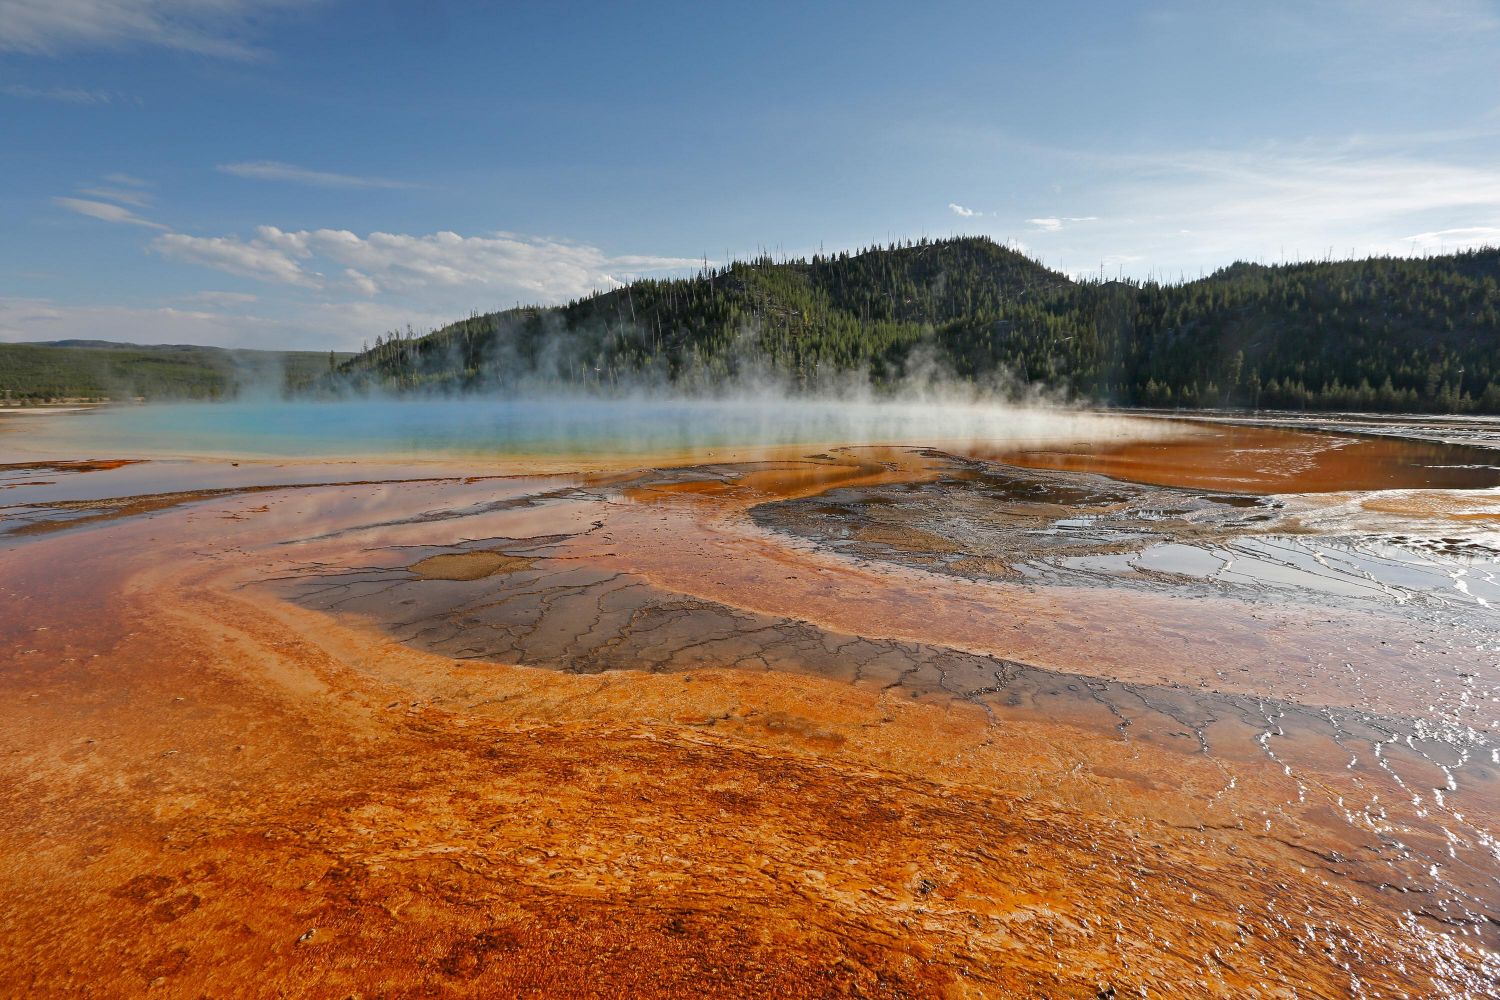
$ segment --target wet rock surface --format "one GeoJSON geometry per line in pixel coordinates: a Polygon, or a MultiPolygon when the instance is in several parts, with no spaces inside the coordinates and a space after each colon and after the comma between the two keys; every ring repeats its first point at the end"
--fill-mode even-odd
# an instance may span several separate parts
{"type": "MultiPolygon", "coordinates": [[[[1020,581],[1048,574],[1048,582],[1068,582],[1066,568],[1072,561],[1133,554],[1169,541],[1224,542],[1264,530],[1283,506],[1273,499],[1228,493],[1194,492],[1113,481],[1098,475],[1027,469],[934,454],[945,471],[934,481],[877,487],[833,490],[816,497],[755,506],[750,513],[756,525],[805,538],[860,558],[889,560],[906,566],[967,577],[1020,581]]],[[[1080,573],[1076,582],[1090,582],[1080,573]]]]}
{"type": "Polygon", "coordinates": [[[757,505],[749,513],[758,526],[808,540],[851,556],[967,578],[1058,585],[1168,590],[1186,597],[1221,594],[1244,600],[1289,601],[1391,612],[1402,620],[1426,610],[1471,633],[1500,627],[1500,534],[1439,526],[1435,532],[1363,531],[1354,526],[1305,523],[1318,509],[1304,498],[1197,491],[1113,481],[1097,474],[1028,469],[941,455],[945,473],[934,481],[833,490],[817,497],[757,505]]]}
{"type": "MultiPolygon", "coordinates": [[[[840,633],[797,618],[767,615],[663,590],[636,576],[592,567],[579,558],[580,540],[593,544],[610,533],[604,520],[574,535],[475,539],[467,551],[503,554],[525,569],[477,582],[439,584],[402,566],[310,567],[275,584],[281,594],[307,607],[378,623],[395,641],[443,656],[593,675],[619,668],[680,675],[710,667],[806,674],[936,706],[955,701],[977,707],[991,730],[1023,720],[1048,719],[1076,726],[1128,753],[1143,745],[1224,768],[1218,797],[1244,779],[1235,772],[1271,768],[1286,782],[1272,819],[1229,811],[1221,820],[1298,852],[1340,883],[1397,894],[1420,893],[1433,902],[1424,917],[1489,939],[1499,902],[1488,819],[1476,821],[1497,792],[1496,731],[1427,719],[1176,684],[1142,684],[1063,672],[946,646],[840,633]],[[1330,828],[1342,826],[1337,848],[1329,847],[1330,828]],[[1288,823],[1298,832],[1271,832],[1288,823]],[[1404,775],[1411,766],[1425,777],[1404,775]]],[[[1244,512],[1262,509],[1232,496],[1227,503],[1128,487],[1108,492],[1088,483],[1064,486],[1072,502],[1098,501],[1117,517],[1183,518],[1196,537],[1230,538],[1244,512]],[[1206,525],[1191,518],[1205,510],[1214,518],[1206,525]]],[[[943,518],[963,518],[967,509],[954,481],[939,479],[929,484],[865,488],[849,492],[856,505],[869,496],[934,497],[943,518]]],[[[1033,476],[1004,477],[1001,518],[1024,524],[1059,513],[1045,508],[1033,476]]],[[[921,505],[891,501],[871,505],[920,560],[931,551],[921,528],[911,543],[899,516],[922,515],[921,505]]],[[[828,494],[753,508],[763,524],[767,509],[809,510],[819,519],[840,499],[828,494]]],[[[577,492],[548,502],[602,505],[609,497],[577,492]]],[[[981,504],[996,502],[995,477],[975,477],[981,504]]],[[[706,729],[733,725],[732,716],[702,719],[706,729]]],[[[1161,780],[1126,770],[1133,782],[1161,780]]]]}

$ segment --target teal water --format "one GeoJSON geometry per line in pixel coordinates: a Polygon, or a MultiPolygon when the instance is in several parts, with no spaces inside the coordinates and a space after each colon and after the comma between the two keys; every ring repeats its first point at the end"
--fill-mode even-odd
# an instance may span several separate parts
{"type": "Polygon", "coordinates": [[[1002,443],[1034,444],[1150,438],[1183,431],[1165,422],[1051,408],[1021,408],[969,403],[890,403],[774,399],[701,400],[497,399],[460,398],[448,400],[327,402],[246,402],[126,406],[50,416],[9,418],[0,448],[60,456],[118,457],[140,455],[297,457],[383,456],[413,458],[476,455],[625,455],[800,444],[814,445],[1002,443]]]}

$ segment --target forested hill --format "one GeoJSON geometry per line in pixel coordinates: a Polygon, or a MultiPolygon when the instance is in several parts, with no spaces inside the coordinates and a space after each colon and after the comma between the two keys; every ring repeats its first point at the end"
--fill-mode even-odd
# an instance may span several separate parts
{"type": "Polygon", "coordinates": [[[697,388],[759,370],[773,370],[808,388],[857,370],[879,385],[891,385],[934,356],[960,376],[983,378],[996,374],[1115,404],[1500,412],[1500,249],[1418,259],[1390,258],[1267,266],[1240,263],[1186,284],[1074,281],[983,237],[912,243],[783,263],[762,258],[672,281],[645,280],[560,307],[519,309],[468,318],[426,336],[392,334],[341,366],[329,385],[409,390],[501,388],[531,379],[609,385],[637,384],[642,378],[697,388]]]}
{"type": "Polygon", "coordinates": [[[72,340],[43,343],[0,344],[0,406],[33,404],[65,400],[190,399],[223,399],[252,388],[281,393],[307,391],[339,361],[351,357],[347,354],[223,349],[188,345],[139,345],[87,340],[72,340]]]}
{"type": "Polygon", "coordinates": [[[548,380],[637,384],[645,377],[678,384],[708,385],[755,369],[773,368],[805,384],[848,370],[867,370],[877,383],[898,379],[912,350],[953,318],[1008,310],[1023,302],[1043,300],[1071,284],[1067,278],[989,240],[965,239],[778,263],[764,257],[674,280],[644,280],[559,307],[518,309],[468,318],[421,338],[394,333],[340,368],[356,381],[371,379],[396,387],[483,387],[532,377],[548,380]]]}

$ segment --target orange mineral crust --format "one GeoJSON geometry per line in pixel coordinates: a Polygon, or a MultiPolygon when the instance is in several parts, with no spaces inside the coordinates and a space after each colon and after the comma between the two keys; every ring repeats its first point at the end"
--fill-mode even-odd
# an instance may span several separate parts
{"type": "MultiPolygon", "coordinates": [[[[950,466],[936,453],[869,449],[630,474],[495,478],[493,469],[394,483],[355,475],[198,495],[7,541],[0,554],[0,980],[18,995],[704,997],[1480,997],[1500,985],[1495,662],[1482,646],[1436,643],[1448,620],[1402,624],[1379,610],[965,579],[855,559],[749,523],[748,510],[829,492],[930,487],[950,466]]],[[[25,524],[51,523],[51,508],[32,506],[25,524]]]]}
{"type": "Polygon", "coordinates": [[[1457,489],[1489,488],[1500,484],[1493,452],[1483,448],[1390,438],[1341,436],[1278,428],[1214,424],[1201,426],[1197,434],[1155,442],[1133,442],[1095,446],[1082,445],[1059,449],[969,449],[973,454],[1033,468],[1094,472],[1131,481],[1255,492],[1327,492],[1431,487],[1457,489]]]}

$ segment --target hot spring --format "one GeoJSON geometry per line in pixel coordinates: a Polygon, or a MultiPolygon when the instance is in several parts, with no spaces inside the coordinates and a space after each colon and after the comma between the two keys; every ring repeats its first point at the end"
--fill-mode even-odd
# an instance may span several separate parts
{"type": "MultiPolygon", "coordinates": [[[[1500,854],[1500,463],[1485,421],[1370,423],[1265,413],[1223,422],[945,399],[888,401],[767,398],[605,399],[553,397],[115,406],[39,415],[0,414],[0,718],[12,924],[53,942],[71,983],[86,960],[103,991],[134,995],[169,967],[203,979],[222,969],[224,929],[257,947],[226,993],[264,972],[265,956],[297,948],[336,974],[412,947],[419,975],[466,976],[538,933],[624,956],[655,926],[671,962],[692,969],[701,935],[729,927],[731,945],[801,927],[927,928],[933,956],[974,954],[975,977],[1020,953],[1086,971],[1117,960],[1127,939],[1132,968],[1161,970],[1151,989],[1214,980],[1229,994],[1345,995],[1354,975],[1370,995],[1478,996],[1500,979],[1500,854]],[[145,920],[140,955],[109,950],[145,920]]],[[[1107,995],[1082,979],[1052,992],[1107,995]]],[[[344,996],[352,984],[328,978],[312,988],[344,996]]]]}
{"type": "Polygon", "coordinates": [[[664,399],[604,400],[593,398],[544,397],[517,399],[477,398],[413,401],[301,402],[263,401],[110,407],[48,419],[14,420],[16,433],[0,436],[0,449],[57,454],[306,458],[378,456],[413,458],[520,455],[589,457],[675,455],[725,448],[883,444],[1016,446],[1151,439],[1184,434],[1183,426],[1062,409],[1008,407],[981,403],[865,402],[746,398],[710,400],[664,399]]]}

